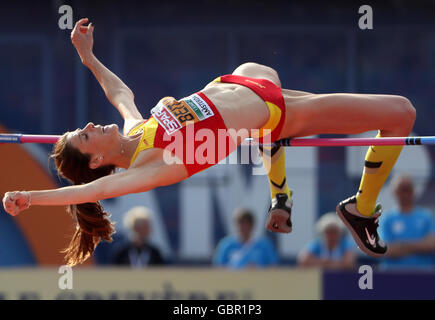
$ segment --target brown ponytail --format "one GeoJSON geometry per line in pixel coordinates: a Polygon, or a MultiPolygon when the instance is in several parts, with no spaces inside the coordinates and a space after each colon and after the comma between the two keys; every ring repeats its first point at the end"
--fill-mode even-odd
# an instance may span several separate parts
{"type": "MultiPolygon", "coordinates": [[[[76,221],[76,230],[67,248],[62,251],[65,255],[65,260],[69,266],[73,266],[82,263],[91,256],[99,242],[102,240],[109,242],[113,241],[111,236],[115,231],[114,224],[109,220],[109,215],[103,208],[99,202],[94,203],[87,203],[67,206],[67,211],[76,221]]],[[[113,173],[115,166],[111,165],[92,169],[89,168],[90,154],[83,154],[68,143],[66,138],[68,134],[64,134],[55,145],[51,157],[55,162],[59,175],[76,185],[90,182],[106,175],[113,173]]]]}

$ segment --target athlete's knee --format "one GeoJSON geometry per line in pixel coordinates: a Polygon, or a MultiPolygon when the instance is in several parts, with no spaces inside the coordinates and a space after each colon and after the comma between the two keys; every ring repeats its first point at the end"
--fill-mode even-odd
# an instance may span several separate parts
{"type": "Polygon", "coordinates": [[[405,97],[401,96],[390,96],[389,102],[393,108],[391,109],[393,110],[392,119],[395,119],[393,128],[385,130],[381,130],[381,135],[390,136],[407,136],[412,130],[416,117],[416,110],[410,100],[405,97]]]}
{"type": "Polygon", "coordinates": [[[409,126],[410,131],[411,130],[416,118],[416,109],[408,98],[401,96],[397,96],[397,107],[399,111],[402,115],[402,119],[403,125],[408,126],[409,126]]]}
{"type": "Polygon", "coordinates": [[[416,119],[416,110],[411,101],[404,97],[405,101],[406,108],[406,112],[408,113],[409,118],[413,125],[416,119]]]}

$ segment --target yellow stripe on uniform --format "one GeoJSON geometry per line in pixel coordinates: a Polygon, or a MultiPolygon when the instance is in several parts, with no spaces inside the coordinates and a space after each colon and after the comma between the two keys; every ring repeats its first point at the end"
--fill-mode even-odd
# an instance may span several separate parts
{"type": "Polygon", "coordinates": [[[281,116],[281,109],[276,105],[270,102],[266,101],[265,102],[268,107],[270,113],[269,118],[266,124],[261,127],[258,134],[254,131],[252,135],[253,138],[259,138],[264,136],[263,131],[264,130],[268,130],[268,133],[271,133],[276,127],[279,124],[281,116]]]}
{"type": "Polygon", "coordinates": [[[143,133],[140,141],[130,162],[130,165],[134,162],[139,152],[154,147],[154,140],[158,126],[158,122],[152,116],[147,122],[140,125],[135,128],[129,132],[128,136],[130,136],[134,135],[140,131],[142,129],[143,133]]]}

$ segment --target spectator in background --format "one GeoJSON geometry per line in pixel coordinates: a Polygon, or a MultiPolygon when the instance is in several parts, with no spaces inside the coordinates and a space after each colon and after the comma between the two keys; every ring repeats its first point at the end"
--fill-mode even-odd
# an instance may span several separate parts
{"type": "Polygon", "coordinates": [[[221,240],[218,244],[213,261],[214,265],[218,266],[227,267],[233,269],[238,269],[250,267],[256,267],[260,268],[274,265],[278,263],[279,259],[272,242],[267,238],[263,237],[255,239],[252,234],[255,222],[254,216],[251,211],[244,209],[236,209],[234,213],[234,220],[237,231],[237,236],[228,236],[221,240]]]}
{"type": "Polygon", "coordinates": [[[115,256],[115,264],[120,265],[130,266],[133,268],[143,268],[148,266],[159,265],[163,264],[164,262],[160,253],[156,247],[149,243],[149,238],[151,231],[151,213],[146,207],[134,207],[124,215],[124,225],[129,234],[129,243],[118,251],[118,252],[115,256]]]}
{"type": "Polygon", "coordinates": [[[336,269],[349,269],[354,267],[356,258],[354,250],[355,248],[354,242],[347,236],[345,227],[334,211],[323,215],[316,224],[316,229],[318,236],[315,240],[311,241],[298,255],[298,264],[303,267],[316,267],[336,269]]]}
{"type": "Polygon", "coordinates": [[[388,249],[385,257],[380,264],[380,267],[384,269],[403,268],[424,268],[429,269],[434,267],[433,254],[435,251],[435,227],[433,215],[429,210],[424,208],[415,206],[414,189],[414,184],[412,178],[406,175],[399,175],[394,178],[392,182],[392,189],[398,203],[398,207],[392,209],[387,212],[381,217],[380,232],[384,240],[388,245],[388,249]]]}

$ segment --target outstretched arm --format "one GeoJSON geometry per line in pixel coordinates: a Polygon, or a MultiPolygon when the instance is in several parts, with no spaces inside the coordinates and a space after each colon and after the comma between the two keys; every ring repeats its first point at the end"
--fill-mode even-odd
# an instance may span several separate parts
{"type": "Polygon", "coordinates": [[[160,185],[161,181],[159,173],[161,166],[157,164],[150,164],[145,167],[133,168],[128,170],[106,176],[86,184],[63,187],[56,189],[35,191],[7,192],[3,198],[3,205],[6,211],[12,215],[16,215],[20,212],[26,209],[31,205],[48,205],[53,206],[60,205],[77,204],[97,201],[109,198],[116,197],[131,193],[145,192],[160,185]]]}
{"type": "Polygon", "coordinates": [[[83,64],[89,68],[99,82],[111,104],[115,106],[125,121],[124,130],[125,135],[129,129],[140,120],[143,119],[134,102],[134,94],[126,84],[107,68],[97,59],[93,53],[93,33],[94,27],[91,22],[87,27],[83,25],[88,22],[87,18],[79,20],[72,31],[71,36],[71,40],[79,55],[83,64]]]}
{"type": "Polygon", "coordinates": [[[141,163],[139,167],[134,165],[127,170],[106,176],[86,184],[70,186],[56,189],[36,191],[23,191],[7,192],[3,198],[3,204],[5,211],[12,215],[16,215],[30,206],[28,205],[48,205],[52,206],[59,205],[77,204],[97,201],[133,193],[145,192],[157,187],[173,184],[187,178],[187,172],[183,164],[167,164],[163,155],[165,151],[162,149],[150,149],[142,152],[149,160],[141,163]]]}
{"type": "Polygon", "coordinates": [[[6,211],[11,215],[15,215],[29,207],[29,205],[48,205],[53,206],[60,205],[77,204],[90,202],[94,202],[105,199],[124,195],[130,193],[143,192],[154,188],[154,179],[150,177],[153,171],[136,169],[132,169],[106,176],[86,184],[70,186],[48,190],[13,192],[7,192],[4,196],[3,201],[3,205],[6,211]]]}

